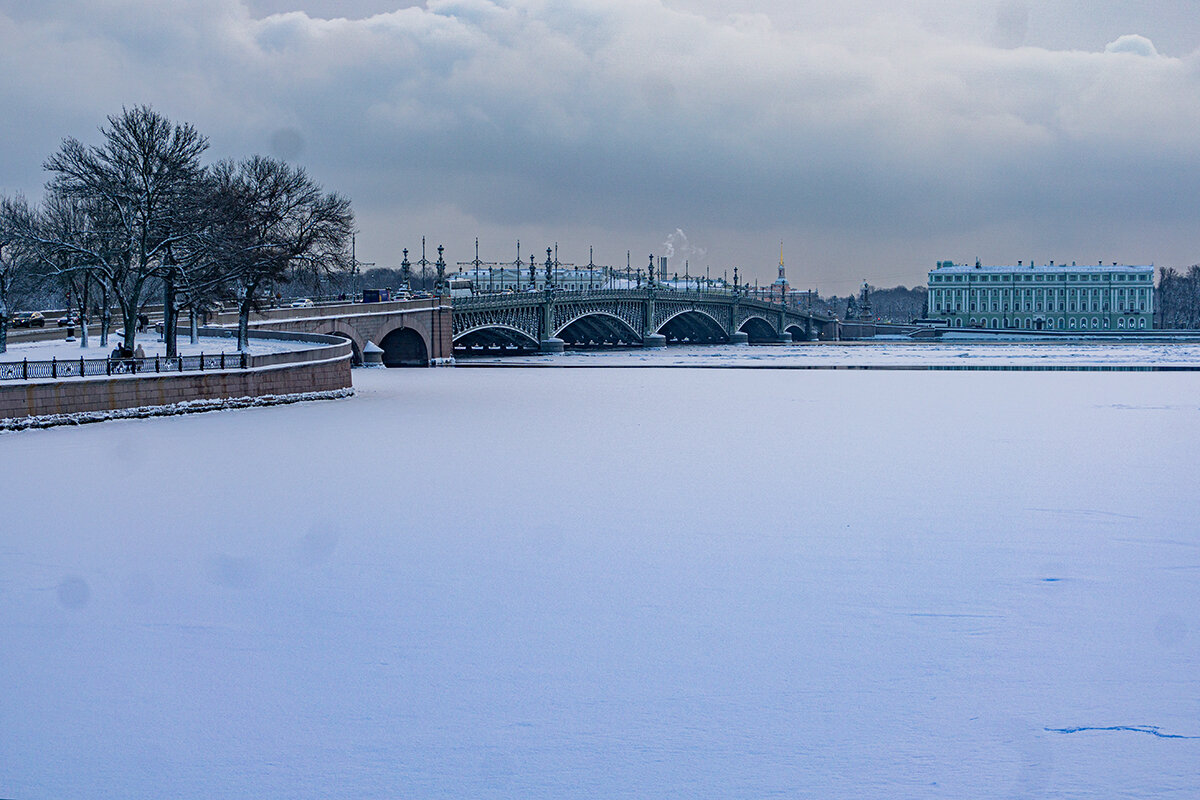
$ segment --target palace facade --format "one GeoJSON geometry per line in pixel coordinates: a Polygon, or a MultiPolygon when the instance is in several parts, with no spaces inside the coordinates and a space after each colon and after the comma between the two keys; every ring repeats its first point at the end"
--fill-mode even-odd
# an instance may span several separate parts
{"type": "Polygon", "coordinates": [[[1045,265],[987,266],[938,262],[938,267],[929,272],[929,317],[946,319],[951,327],[972,328],[1069,331],[1073,330],[1104,331],[1145,330],[1153,327],[1154,293],[1152,266],[1105,265],[1085,266],[1045,265]]]}

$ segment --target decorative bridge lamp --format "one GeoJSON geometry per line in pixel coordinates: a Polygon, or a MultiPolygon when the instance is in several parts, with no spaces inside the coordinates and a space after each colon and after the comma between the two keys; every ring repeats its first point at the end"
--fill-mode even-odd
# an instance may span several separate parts
{"type": "Polygon", "coordinates": [[[438,259],[435,265],[437,270],[437,274],[436,293],[440,296],[444,294],[445,286],[445,271],[446,265],[444,259],[444,246],[439,244],[438,249],[438,259]]]}

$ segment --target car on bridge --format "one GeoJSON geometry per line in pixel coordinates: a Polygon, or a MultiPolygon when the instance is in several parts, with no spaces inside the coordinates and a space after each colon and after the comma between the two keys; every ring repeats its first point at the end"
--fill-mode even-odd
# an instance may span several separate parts
{"type": "Polygon", "coordinates": [[[11,324],[13,328],[22,328],[45,327],[45,318],[40,312],[34,311],[32,312],[19,312],[13,316],[11,324]]]}
{"type": "Polygon", "coordinates": [[[293,301],[289,304],[289,308],[310,308],[314,307],[314,303],[311,299],[305,298],[301,298],[293,301]]]}

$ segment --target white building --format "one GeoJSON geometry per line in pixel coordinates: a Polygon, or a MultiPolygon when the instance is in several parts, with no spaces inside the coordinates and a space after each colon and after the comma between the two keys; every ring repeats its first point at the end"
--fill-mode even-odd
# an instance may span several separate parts
{"type": "Polygon", "coordinates": [[[939,261],[937,268],[929,272],[929,317],[946,319],[952,327],[1035,330],[1087,330],[1102,331],[1145,330],[1153,327],[1154,293],[1152,266],[1105,265],[1085,266],[1046,265],[982,266],[978,262],[972,266],[939,261]]]}

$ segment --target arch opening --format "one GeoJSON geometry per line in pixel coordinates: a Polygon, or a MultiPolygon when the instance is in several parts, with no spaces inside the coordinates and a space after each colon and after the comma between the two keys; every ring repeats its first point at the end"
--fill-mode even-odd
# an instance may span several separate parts
{"type": "Polygon", "coordinates": [[[623,320],[611,314],[596,312],[579,317],[567,324],[556,334],[567,346],[579,348],[641,344],[641,336],[623,320]]]}
{"type": "Polygon", "coordinates": [[[384,365],[388,367],[424,367],[429,365],[428,351],[423,338],[414,330],[410,328],[397,328],[386,335],[379,345],[384,350],[383,359],[384,365]]]}
{"type": "Polygon", "coordinates": [[[352,366],[356,367],[361,366],[363,362],[361,349],[355,339],[350,334],[335,330],[328,334],[346,339],[350,342],[352,350],[352,366]]]}
{"type": "Polygon", "coordinates": [[[710,343],[727,342],[729,338],[718,322],[707,314],[693,310],[678,313],[660,326],[657,332],[665,337],[668,343],[710,343]]]}
{"type": "Polygon", "coordinates": [[[739,330],[747,334],[751,343],[760,342],[774,342],[778,341],[778,337],[773,327],[760,317],[749,317],[741,326],[739,330]]]}
{"type": "Polygon", "coordinates": [[[455,356],[519,354],[538,351],[538,343],[523,331],[505,326],[490,326],[476,329],[460,335],[454,339],[453,345],[455,356]]]}

